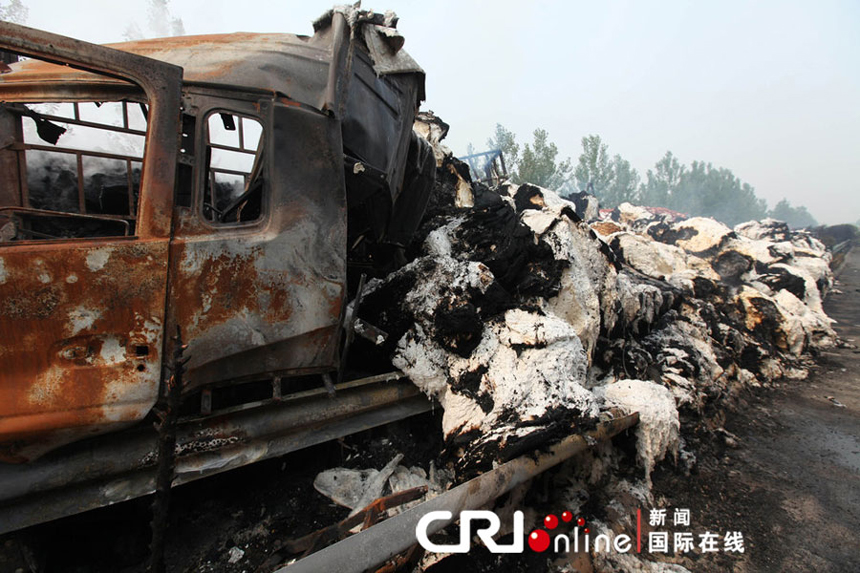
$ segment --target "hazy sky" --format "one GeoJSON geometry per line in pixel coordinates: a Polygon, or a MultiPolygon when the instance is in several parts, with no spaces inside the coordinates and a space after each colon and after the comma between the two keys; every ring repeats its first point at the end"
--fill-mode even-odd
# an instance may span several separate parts
{"type": "MultiPolygon", "coordinates": [[[[783,197],[806,206],[821,223],[856,222],[860,217],[860,173],[854,168],[860,158],[860,2],[733,2],[481,2],[457,1],[411,2],[388,0],[386,5],[364,2],[364,8],[396,10],[407,49],[427,72],[427,107],[452,125],[447,142],[456,154],[463,154],[469,141],[482,150],[497,121],[515,132],[523,143],[537,126],[546,129],[564,157],[578,158],[582,136],[596,133],[643,174],[669,149],[685,163],[700,159],[732,170],[772,206],[783,197]]],[[[172,13],[183,20],[187,34],[245,31],[312,33],[311,21],[334,3],[323,1],[276,1],[171,0],[172,13]]],[[[95,42],[119,41],[131,21],[145,22],[146,0],[23,0],[29,8],[29,25],[95,42]]]]}

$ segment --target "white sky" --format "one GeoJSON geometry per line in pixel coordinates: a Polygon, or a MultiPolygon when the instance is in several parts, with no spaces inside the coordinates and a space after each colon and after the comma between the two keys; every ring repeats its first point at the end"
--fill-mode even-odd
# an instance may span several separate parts
{"type": "MultiPolygon", "coordinates": [[[[464,154],[469,141],[482,150],[497,121],[515,132],[520,142],[529,141],[534,128],[546,128],[564,157],[578,158],[582,136],[596,133],[643,174],[669,149],[685,163],[700,159],[732,170],[772,206],[783,197],[806,206],[821,223],[856,222],[860,217],[860,174],[854,169],[860,157],[860,1],[760,2],[581,2],[438,1],[426,2],[388,1],[377,6],[365,0],[364,7],[398,12],[407,50],[427,72],[427,107],[452,125],[447,142],[456,154],[464,154]]],[[[242,31],[312,33],[311,22],[335,1],[276,1],[172,0],[169,6],[190,34],[242,31]]],[[[29,8],[28,25],[98,43],[122,40],[123,31],[131,21],[145,22],[145,0],[23,0],[29,8]]]]}

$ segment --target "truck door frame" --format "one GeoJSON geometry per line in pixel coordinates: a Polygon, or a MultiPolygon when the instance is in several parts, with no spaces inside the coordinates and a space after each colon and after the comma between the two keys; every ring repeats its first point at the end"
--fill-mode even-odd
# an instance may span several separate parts
{"type": "MultiPolygon", "coordinates": [[[[11,365],[1,390],[8,410],[0,419],[0,461],[23,462],[69,442],[139,421],[148,413],[157,398],[163,374],[164,332],[167,280],[167,249],[171,234],[176,163],[179,140],[180,99],[183,69],[149,58],[10,23],[0,21],[0,49],[41,60],[131,82],[142,90],[149,105],[135,237],[120,237],[43,240],[5,243],[0,252],[6,263],[1,286],[21,304],[7,307],[0,329],[7,337],[27,328],[5,354],[11,365]],[[106,306],[109,297],[142,300],[140,308],[124,308],[119,299],[106,306]],[[83,320],[75,321],[75,306],[83,300],[89,301],[83,320]],[[146,284],[135,282],[145,274],[146,284]],[[137,272],[123,273],[131,265],[137,272]],[[27,271],[34,264],[36,272],[27,271]]],[[[10,84],[3,87],[12,99],[35,100],[57,92],[56,84],[10,84]]],[[[86,93],[86,86],[71,95],[64,98],[70,101],[86,93]]]]}
{"type": "Polygon", "coordinates": [[[337,368],[341,316],[346,294],[346,197],[342,163],[340,123],[336,118],[270,93],[187,86],[186,110],[196,116],[195,188],[190,207],[177,206],[170,252],[169,290],[175,305],[168,310],[167,331],[179,326],[189,347],[185,392],[199,387],[278,376],[298,376],[331,372],[337,368]],[[262,124],[268,194],[263,200],[261,218],[244,223],[219,224],[206,220],[201,209],[206,167],[205,135],[208,114],[221,111],[257,119],[262,124]]]}

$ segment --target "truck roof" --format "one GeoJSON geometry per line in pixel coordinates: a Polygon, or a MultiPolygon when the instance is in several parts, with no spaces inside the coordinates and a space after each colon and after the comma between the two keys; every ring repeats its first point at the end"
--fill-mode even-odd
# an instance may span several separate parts
{"type": "MultiPolygon", "coordinates": [[[[241,33],[172,37],[111,44],[106,46],[174,64],[184,69],[184,83],[264,90],[283,94],[297,101],[318,107],[326,84],[331,52],[331,41],[327,30],[321,31],[312,37],[281,33],[241,33]]],[[[33,59],[29,59],[10,65],[13,71],[0,75],[0,84],[84,83],[88,84],[125,83],[121,80],[70,67],[33,59]]]]}

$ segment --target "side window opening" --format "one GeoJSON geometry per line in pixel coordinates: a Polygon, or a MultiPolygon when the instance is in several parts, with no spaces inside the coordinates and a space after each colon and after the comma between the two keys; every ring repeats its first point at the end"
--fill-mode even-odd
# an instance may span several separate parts
{"type": "Polygon", "coordinates": [[[262,125],[257,119],[224,112],[214,112],[208,116],[206,126],[206,177],[203,196],[203,216],[212,223],[237,223],[252,222],[261,218],[265,190],[267,186],[264,175],[264,142],[262,125]]]}
{"type": "Polygon", "coordinates": [[[16,204],[0,206],[0,223],[7,231],[0,240],[55,239],[135,235],[140,179],[145,145],[148,109],[145,104],[129,101],[103,102],[81,102],[3,103],[1,112],[10,116],[17,127],[12,148],[18,153],[18,184],[21,199],[16,204]]]}

